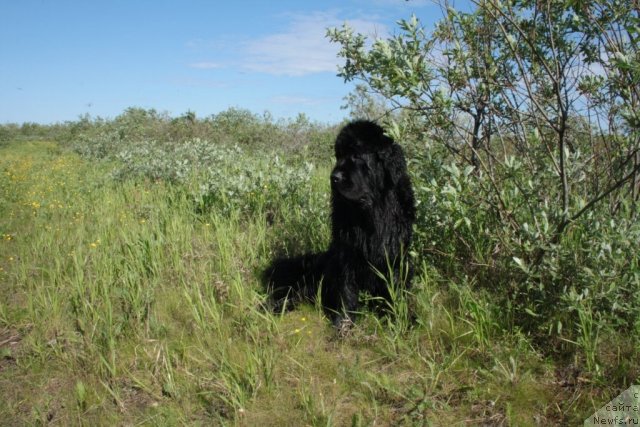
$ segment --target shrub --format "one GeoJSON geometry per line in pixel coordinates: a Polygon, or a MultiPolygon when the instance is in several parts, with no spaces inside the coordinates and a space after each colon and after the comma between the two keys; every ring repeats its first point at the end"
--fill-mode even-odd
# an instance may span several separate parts
{"type": "MultiPolygon", "coordinates": [[[[639,31],[636,15],[628,2],[577,4],[551,1],[533,2],[516,0],[506,3],[492,0],[478,3],[475,10],[463,13],[443,4],[443,18],[429,34],[415,16],[399,22],[400,31],[388,39],[369,40],[346,26],[329,30],[329,39],[340,44],[345,63],[339,73],[345,80],[361,82],[356,96],[370,103],[383,98],[391,133],[397,140],[410,142],[419,212],[416,251],[432,260],[448,277],[472,277],[480,285],[493,290],[502,301],[512,325],[535,334],[543,332],[576,343],[585,335],[585,312],[602,327],[618,327],[638,338],[639,304],[638,251],[630,249],[638,242],[638,204],[640,196],[640,99],[637,46],[639,31]]],[[[362,111],[380,111],[365,104],[362,111]]]]}

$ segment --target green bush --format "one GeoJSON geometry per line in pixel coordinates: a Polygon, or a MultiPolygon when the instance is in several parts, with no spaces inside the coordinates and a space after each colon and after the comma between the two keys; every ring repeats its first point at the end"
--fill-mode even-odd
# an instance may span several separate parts
{"type": "Polygon", "coordinates": [[[370,40],[346,26],[328,30],[329,38],[340,45],[345,62],[339,73],[346,80],[360,83],[349,103],[360,111],[387,111],[388,131],[408,147],[419,206],[415,250],[439,268],[446,280],[467,280],[492,291],[505,309],[502,314],[509,326],[546,338],[545,343],[575,343],[583,349],[592,348],[602,329],[622,331],[635,339],[640,337],[637,320],[640,316],[638,266],[638,209],[640,198],[640,97],[637,46],[640,28],[632,5],[623,1],[584,3],[553,1],[532,2],[515,0],[507,3],[490,0],[476,3],[474,11],[462,12],[443,4],[443,19],[428,30],[415,16],[399,22],[399,31],[387,39],[370,40]]]}

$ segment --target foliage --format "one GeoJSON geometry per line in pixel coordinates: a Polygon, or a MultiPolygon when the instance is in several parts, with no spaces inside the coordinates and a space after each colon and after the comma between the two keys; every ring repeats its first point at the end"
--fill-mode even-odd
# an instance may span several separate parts
{"type": "Polygon", "coordinates": [[[261,156],[248,153],[238,146],[230,147],[216,145],[197,139],[177,144],[142,141],[135,144],[129,144],[116,154],[117,166],[114,173],[117,178],[122,179],[134,177],[178,183],[189,187],[191,195],[200,210],[215,209],[220,212],[229,212],[240,209],[246,212],[254,212],[258,207],[263,208],[288,201],[300,205],[307,206],[311,193],[310,180],[313,164],[307,162],[296,166],[292,166],[281,161],[277,155],[261,156]]]}
{"type": "Polygon", "coordinates": [[[45,125],[29,122],[20,124],[12,123],[0,124],[0,146],[13,141],[22,140],[39,140],[54,139],[66,133],[67,126],[61,124],[45,125]]]}
{"type": "MultiPolygon", "coordinates": [[[[455,425],[470,420],[485,424],[577,424],[638,376],[637,351],[616,352],[622,337],[607,346],[593,346],[600,322],[586,305],[580,320],[586,332],[576,340],[591,361],[602,362],[607,381],[601,384],[583,371],[576,380],[574,361],[541,357],[522,334],[505,329],[501,315],[505,308],[489,292],[478,292],[467,281],[452,282],[446,290],[437,286],[438,274],[423,260],[418,264],[411,294],[396,295],[389,317],[380,317],[366,311],[347,335],[338,339],[322,312],[306,306],[283,314],[263,310],[264,294],[257,277],[283,243],[291,250],[325,248],[329,234],[326,168],[311,169],[311,200],[321,199],[320,204],[275,197],[270,208],[257,202],[255,211],[243,209],[243,194],[223,213],[217,203],[203,213],[194,213],[188,183],[143,179],[128,174],[113,179],[113,162],[91,161],[50,142],[17,141],[0,149],[0,297],[0,418],[9,425],[52,424],[178,424],[282,426],[291,424],[420,425],[434,420],[455,425]]],[[[228,149],[223,164],[252,161],[247,152],[228,149]]],[[[270,164],[252,163],[257,172],[269,173],[270,164]]]]}
{"type": "Polygon", "coordinates": [[[276,121],[267,113],[259,116],[247,110],[233,108],[199,120],[194,113],[190,111],[176,118],[152,109],[129,108],[112,120],[83,116],[77,121],[65,124],[69,132],[60,140],[65,146],[69,144],[82,155],[98,159],[112,159],[128,145],[140,143],[166,145],[187,143],[194,140],[202,140],[218,146],[236,146],[253,151],[276,151],[284,149],[303,156],[309,153],[320,156],[325,159],[331,155],[330,147],[334,131],[332,127],[311,122],[306,116],[300,115],[294,119],[276,121]]]}
{"type": "Polygon", "coordinates": [[[313,194],[310,188],[310,178],[313,164],[305,160],[318,153],[324,153],[319,158],[328,157],[332,130],[311,123],[302,115],[294,121],[276,124],[267,118],[260,118],[247,111],[232,109],[200,122],[192,112],[173,120],[152,110],[129,109],[112,121],[83,120],[73,125],[75,136],[71,144],[75,151],[88,158],[109,160],[114,164],[113,176],[121,180],[132,178],[175,183],[185,187],[198,210],[214,209],[226,213],[239,209],[249,212],[285,201],[295,202],[306,207],[313,194]],[[190,135],[205,134],[212,138],[205,140],[190,135]],[[286,151],[292,151],[286,157],[288,161],[281,160],[286,151]],[[282,135],[289,135],[282,142],[277,139],[282,135]],[[290,146],[288,140],[296,140],[290,146]]]}
{"type": "Polygon", "coordinates": [[[637,225],[640,188],[639,56],[640,18],[630,2],[608,2],[500,0],[480,0],[472,12],[460,12],[443,3],[443,18],[429,34],[416,17],[399,22],[400,32],[389,38],[369,41],[346,26],[329,30],[331,40],[341,45],[340,56],[346,60],[339,74],[347,81],[354,80],[384,99],[391,109],[405,111],[389,120],[390,133],[412,144],[420,214],[418,252],[425,254],[448,275],[470,276],[505,298],[513,324],[531,332],[544,331],[573,341],[581,332],[580,314],[588,307],[603,324],[638,335],[637,319],[640,315],[637,298],[640,288],[637,251],[629,250],[640,242],[640,232],[637,225]]]}

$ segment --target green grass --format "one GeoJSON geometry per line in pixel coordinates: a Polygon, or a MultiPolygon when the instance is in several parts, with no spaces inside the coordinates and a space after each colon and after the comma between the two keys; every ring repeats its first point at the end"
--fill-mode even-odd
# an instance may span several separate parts
{"type": "MultiPolygon", "coordinates": [[[[198,213],[185,187],[154,181],[111,180],[109,164],[88,162],[47,142],[18,143],[0,147],[0,421],[7,425],[174,425],[178,424],[270,426],[299,425],[518,425],[579,424],[622,386],[570,377],[572,362],[543,358],[527,338],[505,326],[501,307],[469,284],[443,282],[427,264],[420,264],[412,293],[397,302],[398,316],[380,319],[366,312],[347,336],[338,338],[318,308],[307,306],[277,316],[261,308],[265,297],[257,277],[275,251],[325,245],[328,237],[328,198],[315,216],[292,205],[244,210],[198,213]],[[408,324],[407,306],[416,315],[415,323],[408,324]]],[[[315,194],[325,194],[326,169],[318,169],[311,181],[315,194]]],[[[594,330],[578,343],[593,354],[594,330]]]]}

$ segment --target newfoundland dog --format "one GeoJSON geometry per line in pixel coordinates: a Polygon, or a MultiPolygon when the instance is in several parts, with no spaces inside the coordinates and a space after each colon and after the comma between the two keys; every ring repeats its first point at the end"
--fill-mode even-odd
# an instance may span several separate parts
{"type": "Polygon", "coordinates": [[[410,243],[415,215],[414,197],[402,148],[384,133],[383,129],[373,122],[361,120],[349,123],[340,132],[335,142],[336,163],[330,177],[332,200],[332,240],[327,252],[274,260],[264,273],[264,279],[276,310],[281,310],[285,304],[289,307],[301,300],[313,301],[319,296],[326,313],[337,327],[354,320],[358,308],[360,291],[366,292],[374,299],[383,299],[391,303],[389,284],[409,286],[412,270],[406,253],[410,243]]]}

